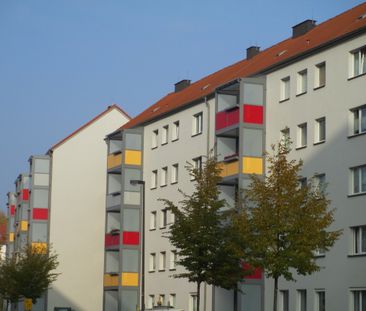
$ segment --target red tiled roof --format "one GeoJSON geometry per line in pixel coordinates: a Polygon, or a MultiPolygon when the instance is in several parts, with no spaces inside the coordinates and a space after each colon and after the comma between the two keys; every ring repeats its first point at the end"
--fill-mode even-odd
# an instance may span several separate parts
{"type": "Polygon", "coordinates": [[[309,52],[324,45],[330,44],[333,41],[341,38],[359,30],[366,31],[366,17],[362,18],[366,11],[366,2],[357,6],[318,25],[304,35],[294,38],[289,38],[271,47],[264,50],[249,60],[245,59],[220,70],[197,81],[178,93],[170,93],[144,111],[124,125],[120,128],[131,128],[156,118],[211,94],[220,86],[242,77],[250,76],[290,60],[295,57],[309,52]]]}
{"type": "Polygon", "coordinates": [[[128,119],[131,119],[131,117],[121,108],[117,105],[115,104],[112,105],[107,107],[108,108],[99,114],[94,118],[79,128],[63,139],[54,145],[49,149],[49,152],[54,150],[54,149],[58,147],[64,143],[82,130],[90,125],[103,116],[110,111],[114,109],[118,110],[119,111],[125,115],[128,119]]]}

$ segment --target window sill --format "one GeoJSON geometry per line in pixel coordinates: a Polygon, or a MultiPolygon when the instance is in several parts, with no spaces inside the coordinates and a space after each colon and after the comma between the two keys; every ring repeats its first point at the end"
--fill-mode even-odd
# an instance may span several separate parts
{"type": "Polygon", "coordinates": [[[353,134],[346,137],[348,138],[352,138],[364,135],[366,134],[366,132],[360,132],[362,133],[353,134]]]}
{"type": "Polygon", "coordinates": [[[161,143],[161,146],[167,145],[169,143],[167,142],[163,142],[165,143],[161,143]]]}
{"type": "Polygon", "coordinates": [[[153,270],[150,270],[147,272],[151,273],[155,273],[157,271],[153,270]]]}
{"type": "Polygon", "coordinates": [[[179,140],[179,138],[174,138],[176,139],[172,139],[171,142],[175,142],[179,140]]]}
{"type": "Polygon", "coordinates": [[[166,226],[160,226],[162,227],[158,227],[161,229],[166,229],[166,226]]]}
{"type": "Polygon", "coordinates": [[[314,91],[321,89],[325,87],[325,83],[324,85],[321,85],[313,88],[314,91]]]}
{"type": "Polygon", "coordinates": [[[155,187],[151,187],[150,190],[158,189],[157,188],[157,186],[153,186],[155,187]]]}
{"type": "Polygon", "coordinates": [[[193,134],[192,133],[191,137],[195,137],[200,135],[203,133],[201,132],[193,134]]]}
{"type": "Polygon", "coordinates": [[[325,254],[321,254],[317,255],[314,255],[314,256],[316,259],[325,258],[325,254]]]}
{"type": "Polygon", "coordinates": [[[313,145],[318,145],[322,144],[326,142],[326,140],[321,140],[323,141],[314,142],[313,145]]]}
{"type": "Polygon", "coordinates": [[[366,74],[366,72],[365,72],[363,73],[362,73],[358,75],[351,77],[347,79],[349,81],[355,79],[359,77],[365,76],[366,74]]]}
{"type": "Polygon", "coordinates": [[[156,231],[156,228],[150,228],[149,231],[156,231]]]}
{"type": "Polygon", "coordinates": [[[165,269],[160,269],[157,271],[161,272],[165,272],[165,269]]]}
{"type": "Polygon", "coordinates": [[[307,91],[303,91],[305,92],[302,92],[298,94],[296,94],[296,98],[297,97],[301,96],[307,93],[307,91]]]}
{"type": "Polygon", "coordinates": [[[362,196],[366,195],[366,192],[359,192],[361,193],[349,194],[348,193],[348,197],[353,197],[362,196]]]}
{"type": "Polygon", "coordinates": [[[286,98],[281,100],[280,99],[279,103],[283,103],[284,102],[289,101],[290,98],[286,98]]]}
{"type": "Polygon", "coordinates": [[[159,146],[155,146],[150,149],[152,150],[159,148],[157,147],[159,146]]]}
{"type": "Polygon", "coordinates": [[[176,268],[169,268],[169,271],[176,271],[176,268]]]}
{"type": "Polygon", "coordinates": [[[159,186],[162,188],[168,186],[166,185],[168,184],[164,184],[159,186]]]}
{"type": "Polygon", "coordinates": [[[177,184],[179,182],[177,181],[173,181],[175,182],[171,182],[171,185],[177,184]]]}
{"type": "Polygon", "coordinates": [[[361,253],[359,254],[348,254],[347,257],[366,257],[366,253],[361,253]]]}
{"type": "Polygon", "coordinates": [[[303,145],[305,146],[300,146],[295,148],[295,150],[299,150],[303,149],[307,147],[307,145],[303,145]]]}

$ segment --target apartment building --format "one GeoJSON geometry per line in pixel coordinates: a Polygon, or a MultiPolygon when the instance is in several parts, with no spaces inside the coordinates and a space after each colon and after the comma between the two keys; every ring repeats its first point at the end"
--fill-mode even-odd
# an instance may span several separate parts
{"type": "MultiPolygon", "coordinates": [[[[248,186],[250,174],[265,175],[264,151],[285,136],[289,136],[295,143],[290,157],[306,161],[302,175],[309,178],[314,175],[319,187],[328,182],[328,191],[333,207],[337,209],[332,229],[344,229],[344,234],[328,254],[320,251],[316,255],[322,270],[309,277],[294,276],[298,282],[280,282],[279,310],[317,311],[334,310],[361,311],[366,306],[365,257],[366,215],[363,211],[366,173],[365,151],[366,113],[365,107],[366,67],[366,2],[318,25],[312,20],[307,20],[293,27],[292,37],[262,51],[257,47],[248,47],[246,59],[218,71],[191,84],[187,79],[177,83],[173,92],[163,98],[109,136],[108,174],[105,244],[104,310],[132,311],[144,304],[149,309],[160,304],[191,311],[195,310],[196,288],[183,279],[172,279],[172,274],[183,271],[175,263],[175,251],[163,235],[174,220],[158,199],[164,198],[179,202],[178,188],[188,193],[194,189],[190,177],[184,167],[187,161],[198,167],[213,147],[222,167],[221,196],[232,205],[239,190],[248,186]],[[138,260],[142,254],[144,259],[143,264],[138,260]],[[145,253],[141,246],[145,240],[145,253]],[[144,202],[146,211],[142,216],[144,202]]],[[[266,278],[262,271],[257,270],[240,285],[245,293],[235,297],[234,292],[203,285],[200,310],[235,310],[258,311],[271,309],[273,280],[266,278]]]]}
{"type": "MultiPolygon", "coordinates": [[[[58,255],[59,266],[56,272],[60,274],[57,280],[32,309],[37,311],[72,310],[98,311],[102,309],[103,300],[102,291],[103,276],[104,244],[103,234],[104,230],[106,179],[105,173],[107,146],[104,139],[107,134],[115,130],[131,118],[116,105],[112,105],[100,114],[64,139],[50,148],[46,155],[31,156],[29,160],[30,166],[29,173],[19,175],[16,181],[16,191],[8,193],[9,237],[7,251],[7,256],[13,256],[29,244],[37,250],[42,251],[52,244],[52,248],[58,255]]],[[[23,310],[23,303],[19,303],[16,310],[23,310]]]]}

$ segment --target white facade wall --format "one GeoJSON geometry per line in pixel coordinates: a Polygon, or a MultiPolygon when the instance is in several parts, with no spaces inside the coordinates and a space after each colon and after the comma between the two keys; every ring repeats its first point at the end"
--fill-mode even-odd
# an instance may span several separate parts
{"type": "MultiPolygon", "coordinates": [[[[349,197],[350,173],[350,167],[366,164],[366,135],[348,138],[351,123],[350,109],[366,104],[366,75],[349,80],[350,72],[351,51],[366,45],[366,34],[318,53],[271,73],[267,76],[266,143],[266,149],[270,151],[270,145],[279,141],[280,137],[280,131],[286,127],[290,128],[290,137],[294,143],[291,157],[304,160],[303,176],[308,178],[317,173],[326,173],[327,191],[331,200],[331,207],[336,209],[334,223],[330,230],[343,229],[343,234],[331,250],[317,260],[322,270],[308,277],[295,276],[297,282],[286,282],[280,279],[279,290],[289,290],[290,310],[298,310],[297,299],[297,289],[307,289],[307,310],[317,310],[315,293],[316,289],[324,289],[326,293],[326,310],[338,311],[352,310],[351,297],[351,289],[360,288],[366,289],[366,257],[358,256],[351,257],[352,236],[350,226],[366,225],[365,196],[349,197]],[[315,65],[326,61],[326,87],[314,90],[315,65]],[[326,142],[314,145],[315,125],[315,120],[322,117],[326,117],[326,142]],[[308,88],[306,94],[296,96],[296,88],[297,72],[308,69],[308,88]],[[307,121],[307,145],[304,149],[295,150],[297,139],[297,126],[307,121]],[[281,79],[290,76],[290,99],[280,103],[280,89],[281,79]]],[[[271,310],[273,298],[273,280],[266,280],[265,310],[271,310]]]]}
{"type": "Polygon", "coordinates": [[[106,182],[107,145],[104,140],[105,136],[115,130],[128,121],[127,117],[117,109],[112,109],[52,151],[52,168],[50,220],[50,242],[55,252],[59,254],[59,266],[57,270],[60,275],[48,293],[48,310],[53,311],[55,307],[70,307],[74,310],[82,311],[102,311],[103,288],[104,238],[105,214],[106,182]]]}
{"type": "MultiPolygon", "coordinates": [[[[201,156],[206,156],[208,151],[213,148],[214,141],[215,99],[210,99],[207,104],[203,101],[196,105],[163,118],[144,127],[144,160],[143,164],[144,178],[146,182],[146,223],[145,232],[146,240],[145,263],[145,274],[146,286],[145,295],[146,299],[145,304],[147,308],[149,295],[155,295],[156,302],[160,294],[164,294],[166,303],[172,293],[176,295],[176,309],[190,310],[189,301],[189,294],[196,292],[195,284],[189,282],[185,279],[175,279],[171,277],[174,273],[179,273],[183,271],[181,267],[174,271],[169,271],[170,256],[173,249],[168,239],[161,236],[168,230],[161,228],[161,211],[165,206],[157,199],[162,198],[168,199],[176,203],[183,198],[178,192],[178,188],[189,194],[193,192],[193,184],[185,167],[188,161],[192,163],[192,159],[201,156]],[[193,115],[203,112],[203,129],[202,134],[192,137],[192,129],[193,115]],[[178,182],[171,185],[172,168],[174,164],[179,164],[178,182]],[[166,251],[166,266],[165,271],[159,271],[159,254],[166,251]],[[156,254],[156,272],[149,272],[149,261],[151,252],[156,254]],[[179,140],[172,141],[173,122],[179,121],[179,140]],[[151,189],[151,175],[154,170],[158,170],[158,184],[156,189],[151,189]],[[167,186],[162,187],[160,185],[163,166],[168,168],[167,186]],[[165,125],[169,125],[168,143],[162,146],[162,133],[165,125]],[[154,130],[159,130],[158,147],[152,150],[152,136],[154,130]],[[150,230],[150,221],[153,210],[157,215],[156,230],[150,230]]],[[[201,289],[201,310],[212,310],[212,290],[208,285],[206,290],[202,284],[201,289]]],[[[171,222],[171,214],[168,212],[168,223],[171,222]]]]}

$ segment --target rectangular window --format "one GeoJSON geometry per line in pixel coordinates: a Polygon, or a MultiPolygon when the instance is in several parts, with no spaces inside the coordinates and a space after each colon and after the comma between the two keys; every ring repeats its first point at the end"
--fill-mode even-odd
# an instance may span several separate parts
{"type": "Polygon", "coordinates": [[[306,290],[298,290],[297,293],[298,300],[297,305],[297,311],[307,311],[307,294],[306,290]]]}
{"type": "Polygon", "coordinates": [[[316,301],[315,302],[315,311],[326,311],[325,305],[326,303],[325,296],[325,292],[324,290],[320,290],[315,292],[316,295],[315,296],[316,301]]]}
{"type": "Polygon", "coordinates": [[[203,113],[201,112],[197,114],[196,113],[193,117],[192,130],[192,135],[197,135],[202,133],[203,123],[203,113]]]}
{"type": "Polygon", "coordinates": [[[160,186],[162,186],[162,187],[167,185],[167,179],[168,169],[167,167],[163,167],[161,173],[161,181],[160,186]]]}
{"type": "Polygon", "coordinates": [[[299,179],[299,184],[300,188],[308,187],[307,186],[307,178],[305,177],[299,179]]]}
{"type": "Polygon", "coordinates": [[[289,76],[284,78],[281,81],[281,92],[280,101],[282,101],[286,100],[290,98],[290,78],[289,76]]]}
{"type": "Polygon", "coordinates": [[[170,262],[169,269],[173,270],[174,269],[176,268],[176,258],[177,256],[176,251],[171,251],[170,254],[170,262]]]}
{"type": "Polygon", "coordinates": [[[358,167],[356,167],[351,169],[352,181],[352,185],[351,189],[353,194],[366,193],[366,165],[358,167]]]}
{"type": "Polygon", "coordinates": [[[165,305],[165,295],[164,294],[160,294],[159,297],[158,301],[158,305],[162,306],[165,305]]]}
{"type": "Polygon", "coordinates": [[[366,73],[366,58],[365,60],[366,52],[366,47],[363,47],[358,50],[354,52],[351,53],[352,63],[352,77],[355,77],[362,74],[366,73]]]}
{"type": "Polygon", "coordinates": [[[353,129],[352,134],[357,135],[355,134],[365,133],[366,131],[366,106],[362,106],[364,107],[359,107],[351,110],[353,125],[353,129]]]}
{"type": "Polygon", "coordinates": [[[175,307],[176,303],[176,294],[170,294],[169,297],[169,306],[174,307],[175,307]]]}
{"type": "Polygon", "coordinates": [[[351,310],[354,311],[365,311],[366,309],[366,289],[361,289],[363,290],[352,290],[351,293],[351,305],[352,303],[351,310]]]}
{"type": "Polygon", "coordinates": [[[282,130],[281,129],[280,138],[281,144],[284,144],[288,147],[290,147],[290,129],[287,127],[282,130]]]}
{"type": "Polygon", "coordinates": [[[179,121],[177,121],[173,123],[172,134],[172,141],[178,140],[179,138],[179,125],[180,125],[179,121]]]}
{"type": "Polygon", "coordinates": [[[161,140],[162,138],[161,144],[163,145],[168,143],[168,138],[169,126],[167,125],[163,127],[162,132],[162,136],[161,140]]]}
{"type": "Polygon", "coordinates": [[[152,133],[152,148],[157,148],[158,144],[158,130],[154,130],[152,133]]]}
{"type": "Polygon", "coordinates": [[[148,303],[147,305],[149,309],[153,309],[155,300],[155,296],[153,295],[149,295],[148,299],[148,303]]]}
{"type": "Polygon", "coordinates": [[[161,209],[161,213],[160,226],[161,228],[165,228],[167,225],[167,209],[163,209],[162,211],[161,209]]]}
{"type": "Polygon", "coordinates": [[[322,142],[324,142],[326,138],[326,118],[324,117],[320,118],[315,120],[315,143],[322,142]]]}
{"type": "Polygon", "coordinates": [[[159,271],[161,271],[165,270],[166,266],[166,252],[160,252],[159,265],[159,271]]]}
{"type": "Polygon", "coordinates": [[[314,176],[314,187],[316,191],[320,193],[324,193],[325,191],[326,182],[326,178],[325,174],[318,174],[314,176]]]}
{"type": "Polygon", "coordinates": [[[352,233],[352,253],[355,254],[366,254],[366,226],[360,226],[356,227],[352,227],[351,229],[352,233]]]}
{"type": "Polygon", "coordinates": [[[189,296],[189,311],[197,311],[197,294],[195,293],[191,293],[189,296]]]}
{"type": "Polygon", "coordinates": [[[298,71],[297,80],[297,95],[299,95],[303,94],[307,92],[307,71],[306,69],[299,72],[298,71]]]}
{"type": "Polygon", "coordinates": [[[325,86],[326,82],[326,66],[325,62],[316,65],[315,72],[315,77],[314,81],[315,83],[314,88],[319,88],[325,86]]]}
{"type": "Polygon", "coordinates": [[[151,211],[150,218],[150,230],[152,230],[156,229],[156,223],[157,213],[158,212],[154,211],[152,213],[151,211]]]}
{"type": "Polygon", "coordinates": [[[307,143],[307,123],[303,123],[303,124],[298,125],[297,131],[298,129],[297,136],[297,148],[306,147],[307,143]]]}
{"type": "Polygon", "coordinates": [[[280,293],[280,301],[279,299],[280,306],[279,310],[282,311],[289,311],[289,291],[287,290],[281,290],[280,293]]]}
{"type": "Polygon", "coordinates": [[[151,253],[150,255],[149,262],[149,271],[152,272],[156,270],[156,255],[155,253],[151,253]]]}
{"type": "Polygon", "coordinates": [[[171,183],[173,184],[178,182],[178,164],[174,164],[173,166],[172,164],[171,179],[171,183]]]}
{"type": "MultiPolygon", "coordinates": [[[[198,157],[193,159],[192,158],[193,164],[193,168],[195,169],[202,170],[202,157],[198,157]]],[[[194,180],[194,176],[191,175],[191,180],[194,180]]]]}
{"type": "Polygon", "coordinates": [[[158,173],[157,170],[153,170],[155,171],[152,171],[151,180],[151,189],[155,189],[157,186],[157,177],[158,173]]]}

